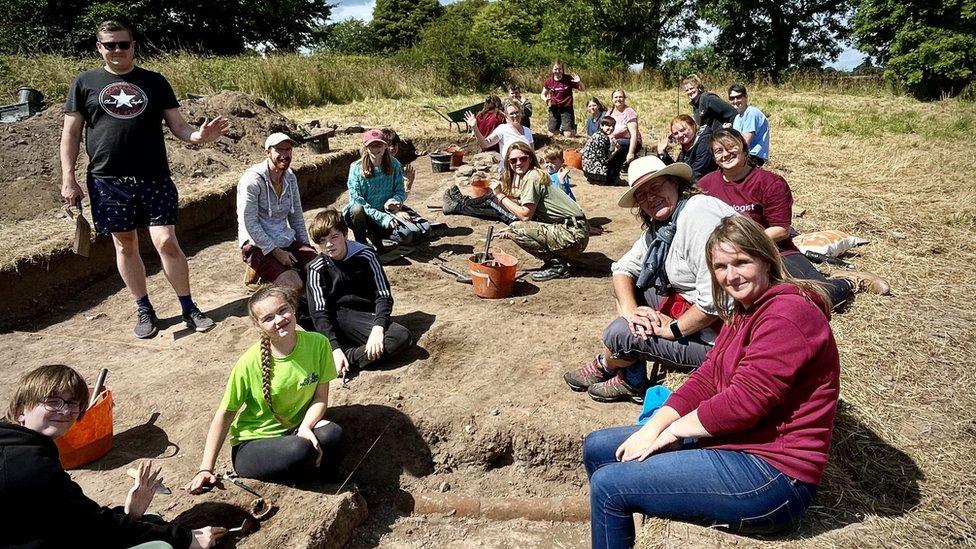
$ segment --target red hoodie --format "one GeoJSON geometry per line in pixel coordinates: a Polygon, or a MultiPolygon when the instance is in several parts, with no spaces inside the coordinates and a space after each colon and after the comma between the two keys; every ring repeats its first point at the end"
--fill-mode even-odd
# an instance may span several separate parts
{"type": "Polygon", "coordinates": [[[738,316],[733,324],[724,326],[706,360],[665,403],[683,416],[697,409],[700,422],[713,437],[700,439],[702,447],[747,452],[761,458],[781,472],[804,482],[819,484],[827,459],[839,393],[839,355],[828,320],[820,309],[796,285],[778,284],[767,290],[746,313],[738,316]]]}

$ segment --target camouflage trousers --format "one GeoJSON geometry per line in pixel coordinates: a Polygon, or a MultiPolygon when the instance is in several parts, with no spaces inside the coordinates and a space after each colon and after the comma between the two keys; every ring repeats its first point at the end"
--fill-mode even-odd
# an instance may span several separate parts
{"type": "Polygon", "coordinates": [[[577,220],[572,218],[563,223],[553,224],[531,221],[515,221],[508,226],[509,239],[529,253],[544,260],[559,257],[567,259],[574,259],[580,256],[588,245],[589,231],[586,220],[577,220]]]}

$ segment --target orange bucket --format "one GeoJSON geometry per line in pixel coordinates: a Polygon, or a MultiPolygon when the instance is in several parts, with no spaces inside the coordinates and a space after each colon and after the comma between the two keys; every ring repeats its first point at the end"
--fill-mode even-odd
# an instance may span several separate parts
{"type": "Polygon", "coordinates": [[[490,192],[489,184],[488,180],[480,179],[471,181],[470,183],[472,195],[473,198],[478,198],[484,196],[490,192]]]}
{"type": "Polygon", "coordinates": [[[74,469],[92,462],[103,456],[112,448],[113,440],[113,395],[110,388],[105,387],[98,399],[86,412],[82,420],[75,423],[66,434],[54,440],[59,450],[62,466],[66,469],[74,469]]]}
{"type": "Polygon", "coordinates": [[[503,252],[492,252],[493,259],[484,264],[476,262],[476,256],[471,256],[468,260],[474,293],[479,297],[490,299],[504,298],[510,296],[513,290],[517,266],[519,262],[517,258],[503,252]]]}
{"type": "Polygon", "coordinates": [[[445,151],[452,153],[451,164],[452,167],[458,167],[463,164],[464,150],[456,145],[451,145],[445,151]]]}
{"type": "Polygon", "coordinates": [[[563,160],[565,164],[571,167],[578,169],[582,169],[582,155],[578,149],[567,149],[563,151],[563,160]]]}

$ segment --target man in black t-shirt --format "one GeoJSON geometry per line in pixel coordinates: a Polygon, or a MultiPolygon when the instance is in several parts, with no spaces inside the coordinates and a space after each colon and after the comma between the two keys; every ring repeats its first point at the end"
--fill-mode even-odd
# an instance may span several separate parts
{"type": "Polygon", "coordinates": [[[75,168],[83,130],[89,160],[87,184],[96,232],[113,236],[119,273],[136,301],[138,319],[134,332],[137,337],[148,338],[158,333],[158,321],[147,292],[145,267],[139,254],[137,228],[148,227],[151,239],[160,256],[165,275],[177,294],[187,326],[199,332],[208,331],[215,323],[200,311],[191,299],[187,261],[175,234],[178,205],[177,190],[171,178],[162,131],[163,121],[177,138],[189,143],[200,144],[214,141],[227,131],[228,122],[220,117],[206,120],[198,130],[187,123],[179,112],[179,104],[168,81],[160,74],[135,66],[133,32],[127,27],[112,20],[100,24],[96,36],[96,49],[105,62],[105,66],[84,72],[75,78],[68,93],[60,150],[62,173],[62,199],[69,205],[80,205],[84,193],[76,180],[75,168]]]}

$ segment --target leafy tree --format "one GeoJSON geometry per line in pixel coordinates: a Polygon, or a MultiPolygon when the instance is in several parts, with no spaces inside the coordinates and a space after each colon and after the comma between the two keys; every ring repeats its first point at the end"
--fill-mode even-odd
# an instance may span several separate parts
{"type": "Polygon", "coordinates": [[[539,39],[539,34],[543,27],[542,2],[538,0],[498,0],[488,4],[473,20],[472,28],[475,35],[480,36],[487,40],[508,41],[518,42],[523,45],[529,45],[537,43],[539,39]]]}
{"type": "Polygon", "coordinates": [[[376,36],[374,30],[370,24],[360,19],[352,18],[324,26],[316,36],[315,45],[316,50],[331,53],[366,55],[376,53],[376,36]]]}
{"type": "MultiPolygon", "coordinates": [[[[426,27],[443,13],[443,8],[437,0],[377,0],[373,13],[372,25],[377,41],[378,51],[391,52],[408,48],[418,42],[422,31],[426,27]]],[[[470,26],[469,20],[464,28],[470,26]]]]}
{"type": "Polygon", "coordinates": [[[853,21],[853,34],[857,47],[869,54],[885,67],[886,77],[902,84],[919,98],[927,99],[936,98],[943,94],[955,95],[971,84],[976,76],[976,0],[858,0],[853,21]]]}
{"type": "Polygon", "coordinates": [[[692,13],[719,29],[713,47],[730,68],[746,74],[763,74],[778,80],[788,69],[806,67],[821,67],[824,60],[835,60],[841,49],[838,41],[846,36],[850,8],[847,0],[697,0],[692,13]]]}
{"type": "Polygon", "coordinates": [[[168,0],[165,4],[157,0],[131,0],[124,4],[109,1],[71,0],[56,2],[41,0],[0,0],[0,11],[6,15],[0,24],[0,51],[8,53],[29,53],[43,46],[46,51],[62,53],[88,53],[94,48],[94,31],[100,21],[107,19],[118,19],[134,25],[142,49],[149,52],[170,51],[181,49],[203,53],[230,54],[240,53],[251,46],[274,51],[293,51],[310,42],[316,26],[327,19],[332,10],[328,0],[280,0],[273,2],[254,0],[168,0]]]}
{"type": "Polygon", "coordinates": [[[729,70],[726,60],[717,53],[713,45],[685,48],[678,57],[664,62],[661,67],[661,72],[667,81],[677,81],[691,74],[717,74],[729,70]]]}

